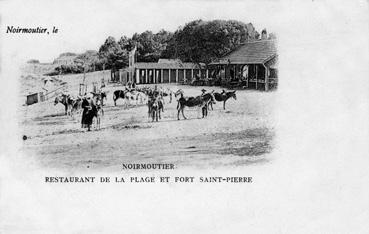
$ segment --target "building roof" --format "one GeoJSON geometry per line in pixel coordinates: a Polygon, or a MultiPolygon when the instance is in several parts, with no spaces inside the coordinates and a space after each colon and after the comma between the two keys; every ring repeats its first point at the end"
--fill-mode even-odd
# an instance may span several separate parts
{"type": "Polygon", "coordinates": [[[276,42],[275,40],[257,40],[259,41],[248,42],[241,45],[241,46],[217,60],[210,64],[262,64],[266,62],[277,55],[276,42]]]}
{"type": "Polygon", "coordinates": [[[159,58],[158,63],[174,63],[175,64],[182,63],[180,59],[160,59],[159,58]]]}
{"type": "Polygon", "coordinates": [[[134,67],[140,69],[197,69],[199,68],[197,64],[195,63],[184,63],[180,62],[172,63],[174,62],[166,63],[162,63],[164,62],[158,63],[150,63],[138,62],[134,64],[134,67]]]}
{"type": "Polygon", "coordinates": [[[32,88],[28,90],[27,90],[26,94],[27,93],[26,95],[28,96],[40,93],[41,92],[45,92],[45,90],[39,87],[34,87],[32,88]]]}

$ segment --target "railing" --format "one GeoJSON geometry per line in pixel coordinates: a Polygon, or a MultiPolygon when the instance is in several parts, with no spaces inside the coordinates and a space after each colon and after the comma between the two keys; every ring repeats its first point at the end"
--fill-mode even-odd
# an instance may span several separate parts
{"type": "Polygon", "coordinates": [[[67,87],[68,86],[64,85],[62,86],[57,88],[43,95],[44,96],[44,100],[49,100],[49,99],[54,97],[58,95],[59,93],[57,91],[64,89],[64,92],[67,87]]]}

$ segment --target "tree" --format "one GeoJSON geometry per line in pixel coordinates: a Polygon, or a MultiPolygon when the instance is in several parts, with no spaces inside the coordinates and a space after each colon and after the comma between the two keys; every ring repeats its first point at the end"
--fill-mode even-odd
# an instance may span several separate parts
{"type": "Polygon", "coordinates": [[[215,20],[211,21],[195,20],[185,25],[184,27],[177,30],[169,41],[165,51],[163,51],[162,55],[169,58],[178,57],[183,61],[198,63],[202,62],[207,64],[216,58],[218,58],[227,53],[233,50],[241,44],[250,40],[256,40],[259,36],[259,34],[251,24],[245,24],[241,22],[232,20],[215,20]]]}
{"type": "Polygon", "coordinates": [[[268,39],[276,39],[277,38],[275,33],[270,33],[268,37],[268,39]]]}
{"type": "Polygon", "coordinates": [[[83,72],[86,66],[87,72],[99,70],[95,68],[99,65],[99,55],[97,51],[93,50],[87,50],[87,51],[83,53],[78,55],[74,60],[74,63],[81,68],[83,72]]]}
{"type": "Polygon", "coordinates": [[[156,62],[161,56],[164,50],[166,49],[168,41],[170,40],[173,35],[173,33],[164,30],[160,30],[158,33],[154,34],[150,31],[146,31],[140,34],[136,33],[133,35],[131,40],[133,44],[137,46],[137,60],[143,62],[156,62]]]}
{"type": "Polygon", "coordinates": [[[106,40],[104,44],[100,47],[99,52],[99,59],[106,63],[106,69],[111,69],[115,70],[124,67],[128,66],[128,54],[127,50],[122,49],[121,47],[116,41],[114,37],[109,36],[106,40]]]}
{"type": "Polygon", "coordinates": [[[68,74],[73,73],[71,74],[78,73],[82,73],[83,71],[83,67],[78,65],[79,64],[69,64],[67,65],[61,65],[55,68],[56,74],[68,74]]]}
{"type": "MultiPolygon", "coordinates": [[[[147,31],[140,33],[136,33],[130,38],[124,35],[117,41],[110,35],[100,47],[98,52],[91,50],[79,55],[69,52],[61,54],[60,57],[65,56],[77,56],[71,65],[63,65],[56,68],[56,72],[67,73],[74,73],[83,72],[86,65],[88,71],[102,70],[102,68],[116,70],[128,66],[129,52],[136,46],[136,59],[141,62],[157,62],[159,58],[169,58],[167,59],[180,58],[183,62],[203,63],[207,64],[216,59],[233,50],[243,43],[249,41],[259,39],[260,35],[251,23],[246,24],[239,21],[231,20],[222,20],[204,21],[200,19],[189,22],[184,27],[180,27],[173,33],[162,29],[157,34],[151,31],[147,31]]],[[[275,34],[270,34],[269,39],[275,38],[275,34]]]]}
{"type": "Polygon", "coordinates": [[[32,64],[36,64],[40,63],[39,60],[35,59],[31,59],[27,61],[27,63],[32,64]]]}

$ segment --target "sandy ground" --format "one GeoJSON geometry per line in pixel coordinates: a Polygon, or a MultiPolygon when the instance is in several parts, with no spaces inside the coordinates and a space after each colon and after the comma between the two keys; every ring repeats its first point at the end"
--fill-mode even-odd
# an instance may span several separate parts
{"type": "MultiPolygon", "coordinates": [[[[266,162],[268,154],[272,151],[275,134],[273,129],[273,107],[275,92],[266,93],[252,90],[240,90],[236,92],[238,100],[228,99],[225,110],[222,109],[222,103],[217,103],[206,119],[201,119],[201,112],[196,109],[185,109],[186,120],[177,120],[176,101],[174,97],[171,104],[166,97],[165,104],[165,110],[159,122],[152,122],[147,115],[147,108],[145,104],[132,105],[126,108],[122,99],[117,100],[117,107],[113,103],[112,97],[114,90],[124,88],[116,84],[110,84],[104,89],[107,93],[107,100],[104,110],[105,114],[102,118],[101,129],[88,132],[80,126],[81,114],[72,117],[64,115],[64,107],[61,103],[55,106],[52,100],[28,106],[20,106],[20,123],[23,134],[28,137],[23,143],[22,151],[28,156],[32,157],[43,167],[71,170],[94,170],[119,170],[122,163],[173,163],[178,167],[193,167],[206,168],[231,165],[238,166],[266,162]]],[[[202,87],[198,87],[169,84],[162,84],[163,88],[169,88],[175,92],[179,87],[184,90],[186,96],[200,95],[202,87]]],[[[62,77],[62,81],[67,81],[72,94],[77,94],[80,75],[62,77]]],[[[101,79],[95,75],[88,76],[88,81],[101,79]]],[[[220,87],[203,87],[208,90],[220,91],[220,87]]]]}

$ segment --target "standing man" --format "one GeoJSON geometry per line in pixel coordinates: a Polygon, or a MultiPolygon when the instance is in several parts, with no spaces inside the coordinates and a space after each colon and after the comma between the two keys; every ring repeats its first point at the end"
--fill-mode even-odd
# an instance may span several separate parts
{"type": "Polygon", "coordinates": [[[169,93],[170,100],[169,103],[173,102],[172,101],[172,91],[168,89],[169,93]]]}
{"type": "Polygon", "coordinates": [[[205,89],[200,90],[202,91],[201,97],[205,95],[206,91],[205,89]]]}

